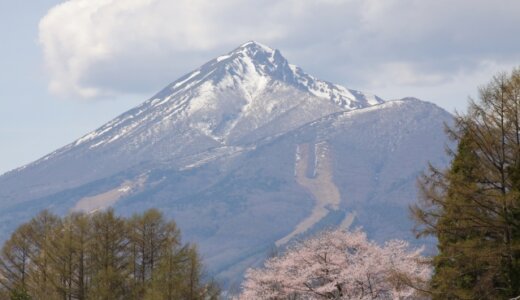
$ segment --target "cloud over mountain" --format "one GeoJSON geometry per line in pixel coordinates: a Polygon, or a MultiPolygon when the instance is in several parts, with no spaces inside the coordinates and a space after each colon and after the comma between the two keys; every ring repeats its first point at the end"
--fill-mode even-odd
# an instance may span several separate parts
{"type": "Polygon", "coordinates": [[[254,3],[234,0],[212,1],[172,1],[160,0],[104,1],[70,0],[52,8],[40,23],[40,41],[50,79],[49,88],[55,93],[74,97],[91,98],[123,93],[149,92],[165,84],[164,79],[179,76],[189,71],[191,66],[202,63],[212,56],[246,40],[255,39],[284,50],[292,60],[307,62],[303,67],[321,77],[362,89],[377,91],[388,97],[396,97],[396,91],[407,94],[420,88],[434,100],[446,96],[440,90],[471,82],[471,86],[458,87],[464,96],[474,88],[482,74],[510,67],[518,62],[520,41],[510,37],[520,35],[520,27],[516,12],[520,11],[520,2],[508,0],[492,2],[482,0],[472,1],[470,8],[467,1],[376,1],[372,0],[260,1],[254,3]]]}

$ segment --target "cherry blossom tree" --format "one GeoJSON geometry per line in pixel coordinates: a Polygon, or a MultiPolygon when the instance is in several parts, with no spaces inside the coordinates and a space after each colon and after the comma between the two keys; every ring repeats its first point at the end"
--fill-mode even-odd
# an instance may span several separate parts
{"type": "Polygon", "coordinates": [[[388,241],[383,247],[369,240],[361,230],[351,232],[343,230],[330,230],[321,233],[312,238],[297,243],[288,248],[283,254],[267,260],[263,268],[251,269],[247,271],[242,293],[238,298],[242,300],[259,299],[419,299],[423,297],[419,291],[423,288],[431,275],[431,270],[421,255],[422,249],[408,250],[409,246],[407,242],[399,240],[388,241]]]}

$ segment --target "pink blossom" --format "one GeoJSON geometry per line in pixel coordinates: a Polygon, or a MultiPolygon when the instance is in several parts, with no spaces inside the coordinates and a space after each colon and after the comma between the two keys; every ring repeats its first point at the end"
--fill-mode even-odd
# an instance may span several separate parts
{"type": "Polygon", "coordinates": [[[246,274],[246,278],[242,286],[243,291],[239,298],[243,300],[258,299],[421,299],[420,290],[431,275],[431,271],[421,255],[422,249],[409,250],[408,242],[393,239],[382,246],[368,240],[365,234],[360,229],[352,232],[341,230],[330,230],[321,233],[309,239],[296,243],[279,256],[268,259],[263,268],[249,269],[246,274]]]}

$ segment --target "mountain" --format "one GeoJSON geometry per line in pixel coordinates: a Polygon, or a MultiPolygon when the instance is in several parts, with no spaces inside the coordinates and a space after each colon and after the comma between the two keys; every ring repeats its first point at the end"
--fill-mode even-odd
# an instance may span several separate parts
{"type": "Polygon", "coordinates": [[[328,226],[363,226],[372,238],[381,241],[391,238],[412,239],[407,208],[416,198],[416,179],[429,161],[440,166],[447,163],[444,147],[446,141],[442,123],[451,121],[451,115],[433,104],[410,98],[385,102],[381,98],[317,79],[287,61],[280,52],[255,42],[248,42],[227,54],[214,59],[174,82],[141,105],[123,114],[94,131],[34,162],[0,176],[0,232],[2,241],[19,224],[46,208],[61,214],[71,211],[93,211],[111,206],[125,216],[155,206],[177,221],[186,240],[198,242],[210,271],[228,283],[238,280],[245,268],[260,262],[274,246],[282,247],[292,240],[328,226]]]}

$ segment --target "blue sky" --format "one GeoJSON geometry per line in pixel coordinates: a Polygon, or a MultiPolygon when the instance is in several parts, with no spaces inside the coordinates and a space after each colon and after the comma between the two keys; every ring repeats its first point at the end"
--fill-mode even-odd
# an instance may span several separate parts
{"type": "Polygon", "coordinates": [[[208,60],[233,49],[247,40],[255,40],[281,50],[288,60],[315,76],[351,88],[374,93],[386,99],[413,96],[433,102],[448,110],[464,110],[468,96],[475,96],[477,88],[498,71],[507,71],[520,64],[520,1],[512,0],[421,0],[279,0],[250,1],[228,0],[215,1],[201,0],[72,0],[68,1],[40,0],[31,2],[0,0],[0,141],[0,173],[30,162],[76,139],[151,96],[164,86],[208,60]]]}

